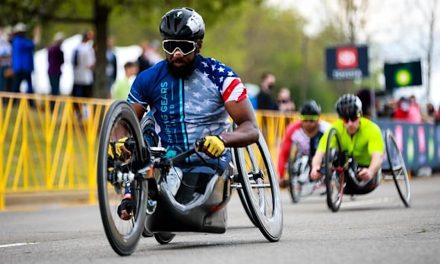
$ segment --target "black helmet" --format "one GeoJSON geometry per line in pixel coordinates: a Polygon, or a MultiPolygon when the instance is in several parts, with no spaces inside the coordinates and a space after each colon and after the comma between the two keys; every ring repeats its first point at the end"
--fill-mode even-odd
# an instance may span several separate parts
{"type": "Polygon", "coordinates": [[[360,99],[356,96],[352,94],[344,94],[344,95],[340,97],[336,103],[336,110],[339,116],[340,117],[345,118],[349,118],[358,115],[362,113],[362,103],[360,99]]]}
{"type": "Polygon", "coordinates": [[[179,8],[173,9],[165,14],[162,18],[160,24],[160,32],[163,39],[171,39],[194,40],[199,40],[204,38],[205,29],[205,25],[203,19],[197,12],[192,9],[184,7],[185,8],[179,8]]]}
{"type": "Polygon", "coordinates": [[[306,101],[301,108],[300,113],[302,115],[320,115],[321,111],[321,108],[315,100],[308,100],[310,101],[306,101]]]}

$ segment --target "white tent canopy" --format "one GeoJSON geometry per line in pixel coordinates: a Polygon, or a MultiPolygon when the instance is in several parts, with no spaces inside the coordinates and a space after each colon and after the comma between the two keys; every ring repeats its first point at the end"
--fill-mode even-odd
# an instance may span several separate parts
{"type": "MultiPolygon", "coordinates": [[[[80,42],[82,36],[78,34],[64,40],[61,47],[64,53],[64,58],[65,62],[62,67],[62,74],[60,82],[60,93],[64,95],[68,95],[71,93],[73,84],[73,72],[72,61],[73,51],[80,42]]],[[[36,93],[46,94],[50,94],[50,86],[47,71],[48,69],[47,48],[35,51],[34,58],[35,69],[32,76],[34,89],[36,93]]],[[[117,78],[123,78],[124,74],[123,65],[129,61],[136,61],[141,53],[141,48],[136,45],[125,47],[115,47],[115,51],[117,59],[117,78]]],[[[27,90],[23,86],[22,91],[27,90]]]]}

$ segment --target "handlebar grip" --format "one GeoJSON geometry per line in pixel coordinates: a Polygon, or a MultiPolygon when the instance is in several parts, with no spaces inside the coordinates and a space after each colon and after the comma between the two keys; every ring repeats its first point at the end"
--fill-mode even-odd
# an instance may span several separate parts
{"type": "Polygon", "coordinates": [[[205,142],[205,138],[200,138],[202,139],[197,139],[194,144],[196,149],[198,150],[202,147],[204,142],[205,142]]]}
{"type": "Polygon", "coordinates": [[[205,138],[199,138],[201,139],[197,139],[194,143],[194,149],[198,152],[204,151],[203,150],[203,146],[205,142],[205,138]]]}

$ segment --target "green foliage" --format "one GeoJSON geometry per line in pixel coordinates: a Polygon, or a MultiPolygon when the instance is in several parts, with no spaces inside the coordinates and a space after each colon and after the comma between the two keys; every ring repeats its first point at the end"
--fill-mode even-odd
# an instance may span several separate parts
{"type": "Polygon", "coordinates": [[[316,37],[311,39],[306,38],[302,30],[305,23],[299,15],[291,10],[281,11],[264,6],[257,6],[246,3],[236,6],[220,18],[212,28],[207,25],[207,32],[202,53],[207,56],[217,58],[233,68],[241,77],[244,82],[259,83],[261,74],[266,71],[273,72],[277,78],[276,92],[282,87],[288,87],[291,91],[293,99],[298,107],[303,103],[301,95],[305,100],[313,98],[320,102],[324,110],[333,112],[333,105],[339,93],[336,83],[331,83],[326,79],[324,69],[324,50],[329,44],[338,43],[336,29],[329,27],[316,37]]]}

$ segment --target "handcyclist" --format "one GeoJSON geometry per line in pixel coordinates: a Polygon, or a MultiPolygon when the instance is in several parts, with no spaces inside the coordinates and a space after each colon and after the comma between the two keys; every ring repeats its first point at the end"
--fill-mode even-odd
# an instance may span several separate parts
{"type": "MultiPolygon", "coordinates": [[[[341,141],[341,147],[347,158],[352,158],[351,166],[348,173],[354,178],[347,177],[347,182],[343,192],[350,194],[360,194],[370,192],[378,185],[381,173],[380,171],[384,152],[384,144],[380,128],[372,121],[362,117],[362,104],[359,98],[352,94],[345,94],[338,99],[336,105],[336,111],[340,119],[331,125],[339,133],[341,141]]],[[[325,151],[329,130],[328,130],[321,139],[319,143],[318,148],[312,161],[311,179],[316,180],[321,177],[320,169],[325,151]]]]}
{"type": "Polygon", "coordinates": [[[278,163],[279,181],[281,186],[286,186],[285,172],[289,159],[292,147],[296,147],[296,156],[308,156],[308,162],[310,162],[316,151],[319,141],[321,137],[330,125],[325,120],[320,120],[321,108],[314,99],[309,101],[306,101],[300,110],[300,120],[289,124],[287,128],[281,144],[278,163]]]}
{"type": "MultiPolygon", "coordinates": [[[[201,16],[191,8],[177,8],[169,11],[162,17],[159,28],[163,39],[162,46],[167,58],[139,74],[133,83],[127,99],[132,106],[140,121],[149,106],[149,114],[152,118],[143,132],[150,144],[159,145],[167,150],[167,157],[171,157],[192,147],[197,139],[203,139],[201,147],[203,162],[199,156],[192,157],[189,165],[200,164],[216,166],[217,171],[225,171],[231,159],[231,153],[228,147],[243,147],[258,141],[259,134],[255,117],[246,89],[241,80],[233,70],[224,64],[212,58],[206,58],[200,55],[205,31],[205,25],[201,16]],[[233,132],[228,132],[230,125],[229,116],[237,126],[233,132]]],[[[130,191],[126,190],[124,197],[118,209],[119,217],[128,221],[132,216],[133,206],[130,191]]]]}

